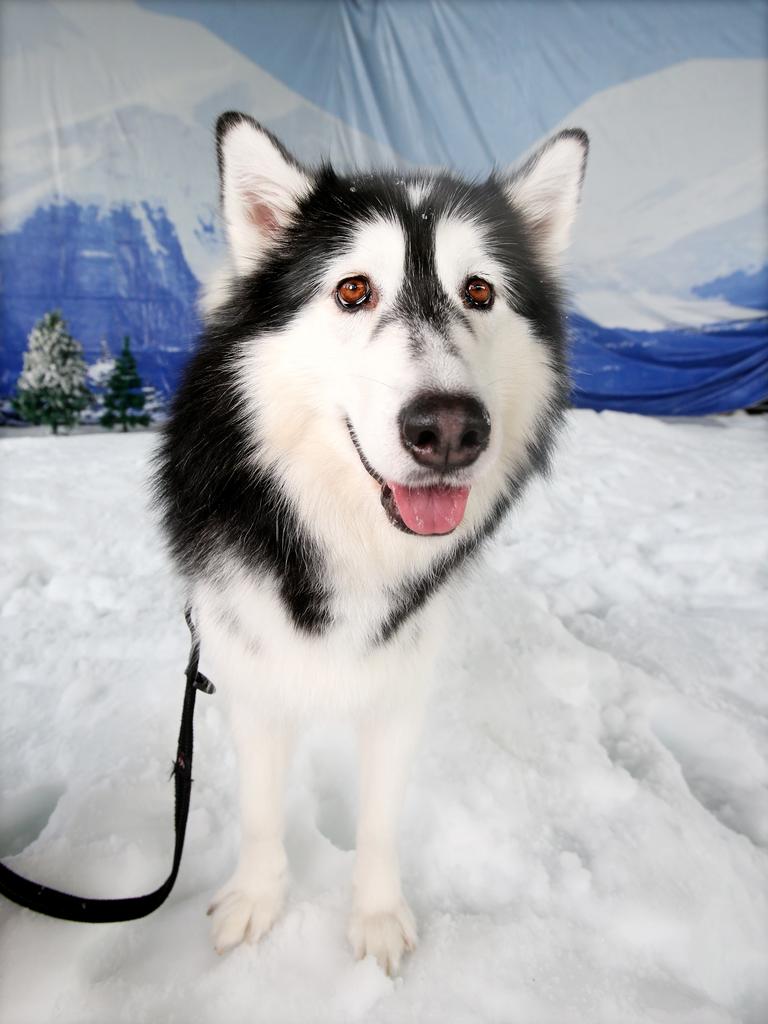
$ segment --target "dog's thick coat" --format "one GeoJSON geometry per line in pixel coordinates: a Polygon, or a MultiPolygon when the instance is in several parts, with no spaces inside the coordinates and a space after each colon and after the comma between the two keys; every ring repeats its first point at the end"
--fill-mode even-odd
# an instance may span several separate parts
{"type": "Polygon", "coordinates": [[[473,552],[492,533],[531,475],[546,470],[568,393],[564,323],[557,267],[576,209],[588,147],[584,132],[566,130],[545,145],[517,172],[472,184],[443,173],[337,175],[328,165],[312,171],[298,164],[269,133],[243,114],[224,114],[216,126],[223,209],[232,261],[205,297],[205,332],[178,391],[158,459],[157,486],[172,551],[188,583],[207,663],[229,703],[240,765],[242,844],[237,869],[212,906],[214,941],[220,951],[267,931],[281,908],[287,871],[282,838],[281,785],[294,730],[301,718],[331,712],[351,715],[360,729],[360,812],[350,938],[358,957],[370,952],[391,971],[416,940],[415,924],[400,889],[395,833],[408,762],[416,739],[448,590],[473,552]]]}

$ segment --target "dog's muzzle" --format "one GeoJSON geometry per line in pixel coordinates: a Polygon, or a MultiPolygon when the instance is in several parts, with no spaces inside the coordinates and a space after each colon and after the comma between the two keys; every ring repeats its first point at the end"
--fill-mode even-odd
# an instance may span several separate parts
{"type": "Polygon", "coordinates": [[[347,419],[346,423],[351,441],[365,470],[380,487],[380,502],[391,524],[403,532],[413,535],[422,536],[446,535],[454,531],[462,521],[471,487],[447,484],[439,479],[427,486],[410,486],[386,480],[372,467],[364,452],[351,422],[347,419]]]}

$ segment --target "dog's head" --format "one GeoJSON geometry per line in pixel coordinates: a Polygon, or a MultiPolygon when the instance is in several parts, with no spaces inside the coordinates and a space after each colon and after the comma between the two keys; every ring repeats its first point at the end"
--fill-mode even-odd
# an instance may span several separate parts
{"type": "Polygon", "coordinates": [[[298,163],[271,134],[245,115],[229,113],[218,119],[217,134],[223,212],[231,251],[231,270],[206,299],[208,320],[245,339],[238,351],[238,373],[260,458],[299,485],[312,503],[312,479],[322,470],[326,487],[347,487],[351,461],[355,463],[349,501],[376,501],[377,513],[404,532],[420,535],[477,532],[534,469],[545,468],[551,436],[567,397],[563,319],[556,263],[566,244],[578,202],[587,151],[587,136],[577,129],[559,133],[517,171],[474,184],[443,173],[337,175],[328,165],[312,171],[298,163]]]}

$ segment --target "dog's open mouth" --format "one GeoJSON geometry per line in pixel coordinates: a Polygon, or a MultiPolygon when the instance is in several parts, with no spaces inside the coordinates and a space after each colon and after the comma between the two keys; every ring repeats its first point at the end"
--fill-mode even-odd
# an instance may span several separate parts
{"type": "Polygon", "coordinates": [[[452,532],[463,519],[470,490],[468,486],[460,487],[438,486],[411,488],[393,483],[386,483],[382,490],[382,504],[392,520],[397,516],[411,532],[420,535],[443,535],[452,532]]]}
{"type": "Polygon", "coordinates": [[[353,444],[362,464],[368,473],[381,487],[381,503],[391,523],[403,532],[424,536],[443,535],[451,533],[463,520],[470,491],[470,486],[439,485],[412,487],[385,480],[373,469],[363,452],[352,424],[347,419],[347,427],[353,444]]]}

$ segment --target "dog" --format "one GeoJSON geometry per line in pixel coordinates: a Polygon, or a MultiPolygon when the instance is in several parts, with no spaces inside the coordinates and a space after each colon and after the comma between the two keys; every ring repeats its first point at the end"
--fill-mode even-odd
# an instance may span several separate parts
{"type": "Polygon", "coordinates": [[[222,208],[230,259],[203,299],[204,331],[173,402],[156,461],[156,492],[171,553],[187,585],[207,665],[228,706],[240,772],[241,845],[237,867],[210,907],[214,946],[219,953],[265,935],[282,910],[287,876],[281,791],[294,735],[303,720],[338,714],[354,721],[360,740],[360,804],[349,938],[358,959],[370,954],[391,974],[418,939],[414,917],[401,891],[396,831],[409,761],[418,737],[434,658],[445,640],[446,609],[468,563],[495,530],[534,474],[546,472],[569,396],[560,260],[577,209],[589,146],[585,132],[570,128],[553,137],[516,171],[473,183],[446,172],[337,174],[331,166],[303,167],[266,128],[242,113],[221,115],[216,130],[222,208]]]}

